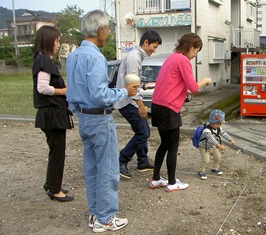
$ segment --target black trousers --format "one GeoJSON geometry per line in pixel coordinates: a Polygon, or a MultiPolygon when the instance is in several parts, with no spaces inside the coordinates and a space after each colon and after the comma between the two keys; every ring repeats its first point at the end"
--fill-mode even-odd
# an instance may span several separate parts
{"type": "Polygon", "coordinates": [[[61,190],[65,160],[66,138],[66,129],[62,129],[46,130],[42,129],[46,136],[46,140],[49,147],[49,153],[48,164],[47,169],[46,182],[49,186],[49,191],[53,194],[59,193],[61,190]]]}

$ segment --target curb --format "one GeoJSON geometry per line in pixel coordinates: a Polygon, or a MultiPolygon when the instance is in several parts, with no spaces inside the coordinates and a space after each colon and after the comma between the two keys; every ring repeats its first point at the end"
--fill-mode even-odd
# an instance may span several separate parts
{"type": "MultiPolygon", "coordinates": [[[[223,143],[231,148],[236,150],[237,152],[241,151],[242,152],[253,156],[259,160],[266,160],[266,143],[262,142],[260,133],[254,133],[238,130],[235,123],[226,123],[227,127],[225,129],[230,135],[236,139],[236,145],[232,145],[224,141],[223,143]]],[[[0,115],[0,120],[15,121],[35,122],[35,118],[31,117],[26,117],[6,115],[0,115]]],[[[198,125],[193,125],[193,126],[185,124],[180,129],[180,133],[185,134],[192,137],[193,132],[198,125]]],[[[131,129],[130,125],[127,123],[116,122],[116,126],[120,128],[131,129]]],[[[75,125],[78,125],[78,121],[75,117],[74,120],[75,125]]],[[[157,130],[157,128],[150,126],[151,130],[157,130]]],[[[265,125],[260,125],[256,128],[260,128],[265,125]]],[[[255,124],[250,124],[253,126],[255,124]]],[[[192,147],[192,142],[191,145],[192,147]]]]}

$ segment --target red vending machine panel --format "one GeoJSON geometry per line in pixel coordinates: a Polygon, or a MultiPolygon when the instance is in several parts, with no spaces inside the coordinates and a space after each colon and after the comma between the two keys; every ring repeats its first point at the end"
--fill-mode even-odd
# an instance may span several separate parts
{"type": "Polygon", "coordinates": [[[254,54],[247,54],[241,55],[240,72],[240,93],[241,91],[240,98],[240,116],[266,116],[266,54],[252,55],[254,54]]]}

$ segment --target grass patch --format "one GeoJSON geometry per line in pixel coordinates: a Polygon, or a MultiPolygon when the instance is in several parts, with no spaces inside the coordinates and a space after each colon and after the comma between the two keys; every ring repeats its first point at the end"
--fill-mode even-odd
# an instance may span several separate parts
{"type": "MultiPolygon", "coordinates": [[[[236,94],[232,96],[231,96],[224,100],[215,104],[210,107],[210,110],[215,109],[219,109],[225,112],[226,117],[226,121],[228,119],[232,112],[233,112],[239,108],[240,104],[240,94],[236,94]]],[[[203,116],[203,119],[208,119],[209,115],[209,111],[208,113],[204,113],[206,114],[203,116]]]]}
{"type": "Polygon", "coordinates": [[[36,111],[33,106],[33,82],[31,73],[22,73],[20,74],[0,74],[0,93],[1,97],[0,108],[0,114],[20,115],[31,116],[35,116],[36,111]]]}
{"type": "Polygon", "coordinates": [[[234,103],[239,103],[240,98],[240,94],[236,94],[228,98],[222,102],[215,104],[213,108],[222,110],[226,109],[226,108],[234,103]]]}

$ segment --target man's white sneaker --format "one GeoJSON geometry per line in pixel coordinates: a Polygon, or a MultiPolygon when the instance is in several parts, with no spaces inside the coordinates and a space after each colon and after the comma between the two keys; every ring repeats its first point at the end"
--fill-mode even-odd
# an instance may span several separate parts
{"type": "Polygon", "coordinates": [[[96,216],[95,215],[91,215],[90,213],[88,221],[88,226],[89,228],[93,228],[94,224],[96,220],[96,216]]]}
{"type": "Polygon", "coordinates": [[[149,183],[149,187],[153,189],[153,188],[164,187],[168,185],[168,180],[165,180],[165,179],[161,177],[159,180],[156,180],[150,179],[149,183]]]}
{"type": "Polygon", "coordinates": [[[178,191],[176,190],[181,190],[185,189],[189,187],[189,184],[180,182],[178,179],[176,179],[176,183],[173,185],[169,185],[166,187],[166,191],[169,192],[178,191]]]}
{"type": "Polygon", "coordinates": [[[128,220],[125,218],[119,218],[115,216],[113,216],[110,221],[106,224],[104,224],[100,223],[96,218],[96,220],[93,227],[93,232],[98,233],[109,231],[113,231],[121,229],[127,225],[128,224],[128,220]]]}

